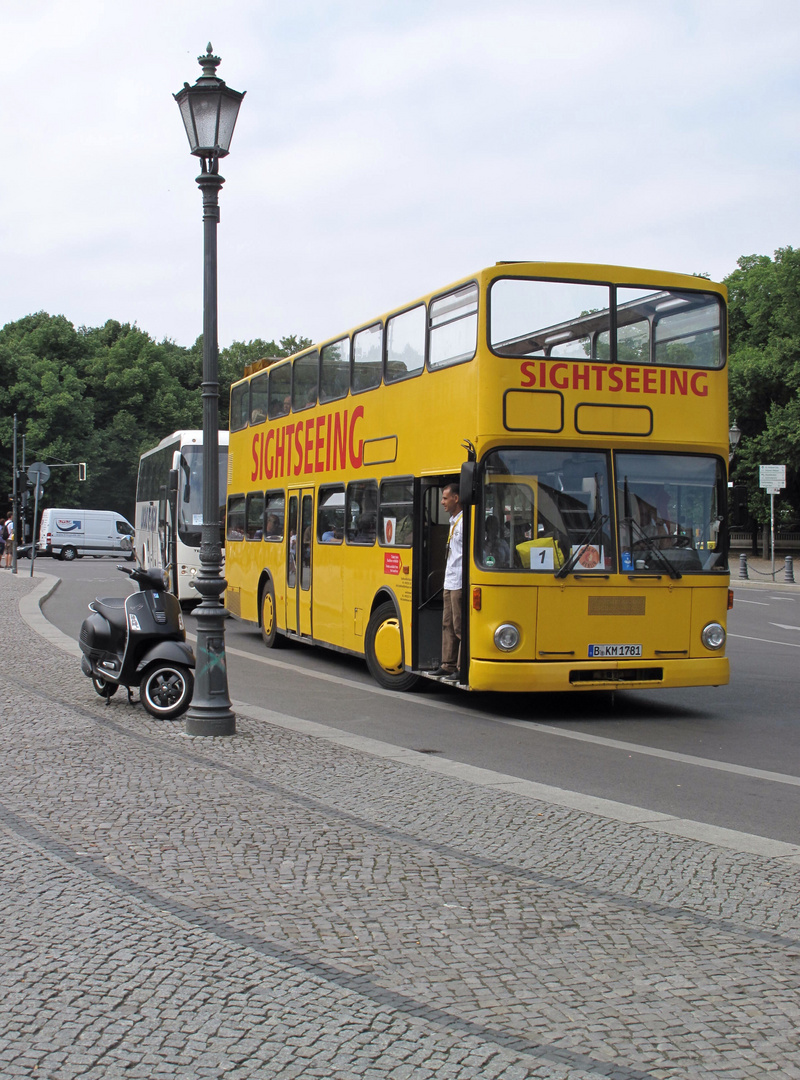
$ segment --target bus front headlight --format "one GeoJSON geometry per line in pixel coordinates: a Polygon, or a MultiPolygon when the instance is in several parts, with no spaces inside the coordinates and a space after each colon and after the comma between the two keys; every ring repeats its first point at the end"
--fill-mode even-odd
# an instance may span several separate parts
{"type": "Polygon", "coordinates": [[[520,633],[518,628],[514,625],[510,623],[500,625],[495,631],[494,636],[495,644],[499,650],[506,652],[512,651],[519,645],[520,639],[520,633]]]}
{"type": "Polygon", "coordinates": [[[724,645],[726,638],[726,633],[722,625],[716,622],[713,622],[706,625],[701,632],[701,639],[704,646],[709,649],[714,650],[719,650],[724,645]]]}

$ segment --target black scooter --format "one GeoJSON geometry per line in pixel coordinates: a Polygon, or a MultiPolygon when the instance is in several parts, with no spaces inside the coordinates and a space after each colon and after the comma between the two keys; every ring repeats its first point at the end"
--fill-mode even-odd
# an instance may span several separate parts
{"type": "Polygon", "coordinates": [[[193,695],[195,659],[192,649],[186,642],[186,634],[179,600],[165,589],[165,576],[161,570],[146,570],[139,566],[133,569],[120,565],[116,568],[137,582],[139,590],[127,597],[98,598],[89,605],[90,614],[81,625],[79,644],[82,652],[81,669],[92,681],[95,691],[108,701],[121,685],[127,688],[129,702],[133,703],[131,688],[138,685],[141,703],[150,715],[162,719],[173,719],[186,711],[193,695]]]}

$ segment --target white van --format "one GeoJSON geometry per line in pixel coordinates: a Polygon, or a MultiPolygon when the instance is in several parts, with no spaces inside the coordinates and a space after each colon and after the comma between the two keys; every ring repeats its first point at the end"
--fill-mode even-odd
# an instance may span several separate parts
{"type": "Polygon", "coordinates": [[[132,525],[121,515],[113,511],[55,508],[42,510],[39,540],[37,546],[37,555],[51,555],[56,558],[70,561],[83,555],[133,558],[132,543],[135,531],[132,525]]]}

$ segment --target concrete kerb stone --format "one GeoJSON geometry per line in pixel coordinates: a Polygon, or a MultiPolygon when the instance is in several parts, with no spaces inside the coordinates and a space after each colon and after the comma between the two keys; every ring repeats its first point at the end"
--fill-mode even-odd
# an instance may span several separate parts
{"type": "MultiPolygon", "coordinates": [[[[234,700],[232,706],[237,714],[323,740],[376,757],[402,762],[427,772],[449,777],[490,789],[508,791],[520,797],[594,815],[605,819],[669,834],[735,851],[779,860],[783,865],[800,865],[800,845],[790,843],[662,813],[645,808],[568,790],[448,759],[426,755],[419,752],[277,712],[234,700]]],[[[34,631],[57,648],[77,658],[81,656],[77,642],[48,622],[40,607],[60,584],[60,579],[52,575],[35,572],[36,587],[19,601],[21,617],[34,631]]],[[[774,589],[775,585],[769,584],[761,588],[774,589]]]]}
{"type": "Polygon", "coordinates": [[[79,659],[82,655],[77,642],[50,623],[43,614],[41,606],[57,589],[61,581],[59,577],[34,571],[33,578],[37,583],[34,589],[19,600],[20,615],[30,628],[40,636],[61,650],[79,659]]]}

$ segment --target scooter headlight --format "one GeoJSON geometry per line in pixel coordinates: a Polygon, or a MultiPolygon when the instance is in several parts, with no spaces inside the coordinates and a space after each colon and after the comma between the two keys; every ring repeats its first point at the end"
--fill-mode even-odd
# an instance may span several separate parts
{"type": "Polygon", "coordinates": [[[129,613],[129,623],[131,630],[136,631],[140,631],[141,627],[137,616],[133,613],[129,613]]]}
{"type": "Polygon", "coordinates": [[[701,632],[701,639],[704,646],[711,650],[719,650],[724,645],[726,638],[726,633],[724,628],[718,622],[713,622],[706,625],[701,632]]]}
{"type": "Polygon", "coordinates": [[[520,637],[519,629],[513,624],[507,623],[500,626],[495,630],[494,637],[495,646],[502,651],[507,652],[513,651],[519,645],[520,637]]]}

